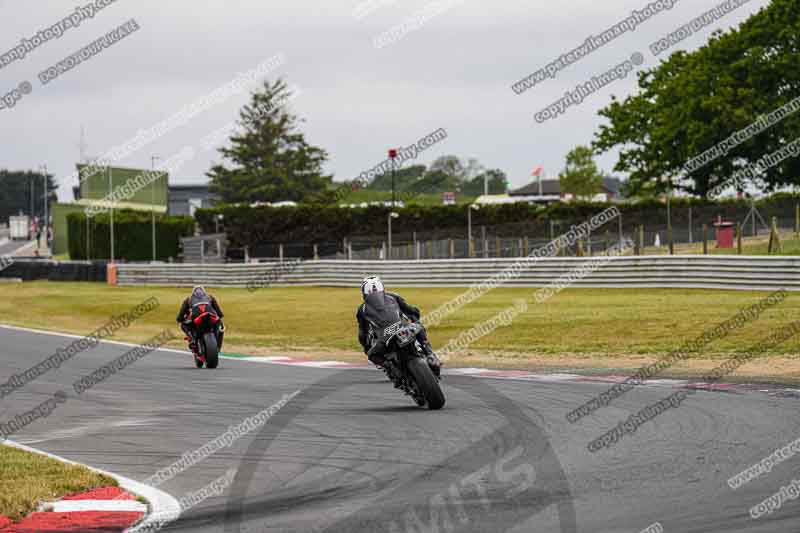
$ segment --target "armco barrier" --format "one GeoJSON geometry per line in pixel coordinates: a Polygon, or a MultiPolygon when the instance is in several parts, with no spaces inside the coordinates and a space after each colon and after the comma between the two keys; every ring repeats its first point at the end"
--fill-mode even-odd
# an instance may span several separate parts
{"type": "MultiPolygon", "coordinates": [[[[549,258],[536,261],[509,258],[493,259],[399,261],[343,261],[327,260],[305,261],[291,268],[273,263],[212,265],[185,264],[152,265],[118,264],[118,285],[146,285],[191,286],[197,284],[221,287],[246,287],[249,283],[261,286],[270,284],[279,285],[358,286],[365,275],[379,275],[391,287],[461,287],[479,283],[517,263],[522,265],[519,273],[504,282],[504,286],[531,287],[544,286],[586,262],[590,258],[549,258]],[[276,281],[276,272],[282,273],[276,281]]],[[[575,281],[573,285],[579,287],[636,288],[699,288],[757,290],[800,290],[800,257],[736,256],[656,256],[614,257],[586,277],[575,281]]]]}

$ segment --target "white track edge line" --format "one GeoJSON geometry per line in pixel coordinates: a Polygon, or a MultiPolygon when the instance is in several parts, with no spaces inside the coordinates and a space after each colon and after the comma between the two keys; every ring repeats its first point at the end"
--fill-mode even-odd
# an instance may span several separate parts
{"type": "Polygon", "coordinates": [[[108,512],[136,512],[147,514],[148,510],[148,506],[136,500],[120,499],[99,499],[97,500],[63,500],[52,502],[44,502],[39,508],[43,507],[51,512],[60,513],[83,512],[91,511],[108,512]]]}

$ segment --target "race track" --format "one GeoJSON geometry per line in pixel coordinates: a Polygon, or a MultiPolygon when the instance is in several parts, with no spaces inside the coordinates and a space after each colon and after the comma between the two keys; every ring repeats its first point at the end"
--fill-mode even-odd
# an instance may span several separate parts
{"type": "MultiPolygon", "coordinates": [[[[232,486],[190,509],[163,531],[222,532],[371,532],[442,531],[638,533],[658,521],[666,533],[797,532],[800,501],[788,502],[772,515],[753,520],[748,510],[790,482],[800,457],[789,459],[785,464],[734,491],[727,484],[728,478],[799,437],[798,398],[757,392],[699,392],[610,448],[590,454],[586,444],[641,408],[674,392],[668,387],[640,387],[607,407],[571,425],[564,415],[609,386],[596,383],[547,383],[452,376],[445,378],[446,407],[437,413],[417,409],[374,370],[335,370],[274,365],[224,359],[217,371],[195,369],[189,355],[157,350],[78,396],[71,384],[130,349],[120,345],[105,343],[86,351],[0,400],[0,422],[6,421],[64,390],[68,401],[11,437],[15,441],[141,481],[289,394],[300,391],[262,426],[158,486],[178,499],[237,469],[232,486]]],[[[74,339],[0,327],[0,383],[41,361],[74,339]]]]}

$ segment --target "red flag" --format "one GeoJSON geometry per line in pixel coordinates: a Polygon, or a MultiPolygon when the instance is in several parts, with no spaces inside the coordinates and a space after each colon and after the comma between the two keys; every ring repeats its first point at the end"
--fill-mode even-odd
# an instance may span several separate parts
{"type": "Polygon", "coordinates": [[[531,175],[535,177],[539,176],[539,174],[543,171],[543,167],[542,165],[538,165],[534,170],[531,175]]]}

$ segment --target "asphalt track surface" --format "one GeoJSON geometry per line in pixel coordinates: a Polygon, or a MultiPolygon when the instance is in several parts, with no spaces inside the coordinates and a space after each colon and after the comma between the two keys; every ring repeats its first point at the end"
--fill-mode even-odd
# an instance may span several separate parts
{"type": "MultiPolygon", "coordinates": [[[[238,470],[232,486],[187,511],[163,531],[222,532],[475,531],[637,533],[658,521],[666,532],[797,532],[800,515],[800,500],[787,502],[773,514],[754,521],[747,511],[791,481],[800,456],[734,491],[727,486],[726,479],[799,437],[798,399],[751,392],[731,393],[699,392],[610,448],[590,454],[587,443],[645,405],[666,397],[671,389],[642,386],[573,425],[566,421],[565,414],[608,386],[590,383],[540,383],[452,376],[445,379],[446,407],[437,413],[419,409],[397,391],[375,370],[329,370],[223,360],[218,370],[197,370],[188,354],[156,351],[79,396],[71,384],[130,349],[120,345],[104,344],[82,353],[0,400],[0,423],[32,408],[62,389],[69,397],[49,417],[37,420],[11,437],[16,441],[140,481],[298,389],[299,393],[261,427],[158,487],[177,498],[202,488],[233,468],[238,470]]],[[[0,381],[41,361],[74,339],[0,328],[0,381]]]]}
{"type": "Polygon", "coordinates": [[[28,241],[15,241],[7,239],[8,234],[6,229],[5,233],[0,232],[0,256],[11,254],[20,248],[30,243],[28,241]]]}

